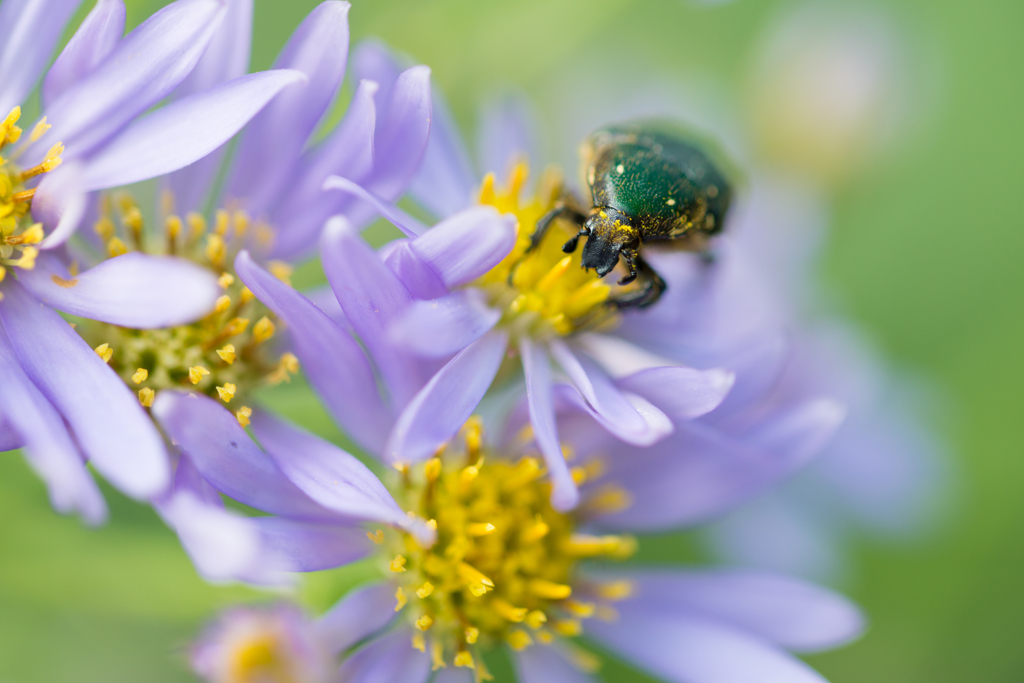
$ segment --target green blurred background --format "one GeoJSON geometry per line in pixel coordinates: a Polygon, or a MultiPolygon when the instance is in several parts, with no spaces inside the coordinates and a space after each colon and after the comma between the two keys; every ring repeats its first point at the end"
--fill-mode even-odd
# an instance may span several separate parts
{"type": "MultiPolygon", "coordinates": [[[[840,186],[834,193],[834,221],[822,273],[847,312],[866,327],[895,361],[933,379],[947,397],[950,421],[943,428],[956,462],[958,496],[943,527],[927,539],[895,547],[864,542],[856,551],[853,578],[846,589],[869,613],[872,628],[859,643],[809,660],[834,683],[885,681],[912,683],[1024,681],[1024,588],[1020,569],[1024,556],[1024,399],[1024,318],[1022,314],[1024,233],[1020,205],[1024,143],[1021,43],[1024,4],[1016,0],[890,0],[885,5],[937,84],[909,143],[896,157],[840,186]]],[[[198,579],[173,536],[152,512],[107,490],[113,522],[96,532],[50,512],[43,489],[14,453],[0,457],[0,681],[10,683],[166,682],[191,680],[183,664],[182,647],[216,608],[237,599],[266,598],[243,588],[208,586],[198,579]]],[[[619,60],[634,68],[703,79],[728,91],[744,83],[754,44],[784,3],[773,0],[741,0],[725,5],[702,5],[673,0],[519,0],[513,3],[478,0],[354,0],[350,18],[353,39],[376,35],[433,69],[434,81],[446,92],[459,122],[471,127],[479,101],[501,86],[514,85],[535,97],[542,118],[548,119],[571,64],[619,60]]],[[[309,0],[256,0],[253,68],[267,68],[290,32],[316,3],[309,0]]],[[[274,402],[330,436],[330,423],[298,385],[277,394],[274,402]]],[[[136,25],[164,1],[128,0],[130,25],[136,25]]],[[[676,540],[661,539],[648,546],[652,558],[671,559],[676,540]]],[[[603,673],[608,680],[647,680],[613,663],[603,673]]]]}

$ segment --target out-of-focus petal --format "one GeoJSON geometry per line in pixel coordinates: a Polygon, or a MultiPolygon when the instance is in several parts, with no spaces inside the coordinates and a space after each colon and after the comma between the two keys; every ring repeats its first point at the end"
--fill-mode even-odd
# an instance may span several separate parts
{"type": "Polygon", "coordinates": [[[535,345],[528,337],[519,341],[526,383],[530,420],[537,443],[547,464],[552,487],[551,500],[553,507],[562,511],[571,510],[579,501],[579,492],[570,472],[559,441],[555,416],[550,361],[544,349],[535,345]]]}
{"type": "Polygon", "coordinates": [[[47,236],[40,244],[41,249],[55,248],[63,244],[75,233],[85,214],[88,205],[84,182],[84,169],[80,163],[70,162],[52,172],[45,175],[36,189],[32,204],[32,215],[35,220],[42,223],[47,236]]]}
{"type": "Polygon", "coordinates": [[[262,544],[272,552],[288,559],[294,570],[302,572],[320,571],[338,567],[366,557],[375,547],[364,529],[357,526],[351,527],[333,523],[320,523],[299,521],[274,517],[260,517],[250,520],[260,532],[262,544]]]}
{"type": "Polygon", "coordinates": [[[69,424],[80,446],[96,469],[120,490],[135,498],[147,499],[163,491],[171,481],[168,459],[162,438],[134,394],[123,382],[55,311],[34,298],[18,283],[9,279],[3,284],[4,298],[0,304],[0,318],[24,371],[69,424]]]}
{"type": "Polygon", "coordinates": [[[459,130],[441,93],[435,88],[432,94],[433,115],[428,143],[422,163],[410,187],[410,195],[420,204],[439,218],[443,218],[467,207],[479,182],[473,169],[459,130]]]}
{"type": "Polygon", "coordinates": [[[514,654],[513,662],[515,666],[518,680],[522,683],[593,683],[595,679],[579,670],[554,646],[537,644],[514,654]]]}
{"type": "MultiPolygon", "coordinates": [[[[357,80],[371,80],[379,84],[383,92],[389,92],[405,66],[397,59],[388,46],[378,39],[371,38],[361,41],[353,51],[352,57],[353,73],[357,80]]],[[[388,109],[389,102],[380,103],[382,109],[388,109]]],[[[409,60],[402,59],[406,65],[409,60]]]]}
{"type": "Polygon", "coordinates": [[[414,176],[426,149],[431,123],[431,104],[430,71],[428,67],[420,65],[409,68],[400,74],[387,96],[388,101],[380,110],[374,140],[374,167],[367,186],[371,191],[389,201],[397,200],[405,191],[414,176]]]}
{"type": "Polygon", "coordinates": [[[65,26],[82,0],[6,0],[0,9],[0,73],[4,75],[0,83],[0,116],[5,116],[13,107],[21,104],[35,86],[49,61],[65,26]]]}
{"type": "Polygon", "coordinates": [[[587,358],[577,357],[563,341],[555,340],[550,343],[551,354],[570,379],[584,400],[580,405],[595,416],[604,426],[621,439],[633,444],[645,446],[655,443],[672,432],[673,426],[668,417],[648,401],[637,395],[621,392],[601,369],[587,358]]]}
{"type": "Polygon", "coordinates": [[[324,270],[350,325],[373,359],[396,410],[401,410],[425,384],[433,370],[393,342],[389,329],[412,302],[409,292],[378,255],[342,217],[336,217],[326,226],[321,244],[321,251],[324,270]]]}
{"type": "Polygon", "coordinates": [[[211,312],[221,292],[213,272],[184,259],[131,252],[106,260],[73,278],[57,257],[44,252],[37,260],[36,268],[19,274],[19,280],[36,298],[57,309],[70,314],[131,328],[154,328],[190,323],[211,312]]]}
{"type": "Polygon", "coordinates": [[[640,395],[652,403],[674,420],[692,419],[710,412],[722,402],[735,381],[735,373],[717,369],[703,370],[681,367],[663,367],[644,370],[624,378],[617,383],[620,389],[640,395]]]}
{"type": "Polygon", "coordinates": [[[18,432],[14,431],[9,422],[0,417],[0,452],[4,452],[20,448],[24,445],[24,440],[18,432]]]}
{"type": "Polygon", "coordinates": [[[505,333],[492,331],[464,349],[443,367],[417,395],[400,415],[390,436],[385,451],[385,458],[390,462],[410,462],[428,458],[457,432],[474,411],[496,375],[507,348],[508,338],[505,333]]]}
{"type": "Polygon", "coordinates": [[[65,158],[69,159],[88,154],[115,134],[134,118],[167,95],[185,78],[198,61],[223,17],[225,7],[217,0],[189,0],[185,2],[174,2],[158,11],[125,37],[88,76],[67,89],[47,110],[48,121],[53,127],[29,152],[36,157],[56,141],[63,141],[66,147],[65,158]]]}
{"type": "Polygon", "coordinates": [[[407,628],[400,628],[365,645],[346,659],[340,669],[338,680],[348,683],[383,683],[387,682],[416,683],[425,683],[430,675],[430,661],[428,655],[420,652],[411,646],[412,631],[407,628]]]}
{"type": "Polygon", "coordinates": [[[287,479],[270,458],[253,442],[232,413],[207,396],[163,389],[157,396],[152,409],[153,414],[169,437],[188,455],[203,478],[220,491],[244,504],[273,514],[316,519],[331,519],[335,514],[316,503],[287,479]]]}
{"type": "Polygon", "coordinates": [[[274,63],[275,68],[297,70],[307,74],[309,81],[305,88],[296,88],[283,93],[250,123],[239,142],[227,189],[228,197],[245,198],[247,210],[258,214],[267,209],[287,186],[301,152],[338,92],[345,73],[349,48],[348,2],[328,0],[315,8],[296,29],[274,63]]]}
{"type": "Polygon", "coordinates": [[[177,170],[206,156],[226,142],[279,93],[290,85],[305,83],[307,76],[296,70],[277,70],[250,74],[171,103],[134,122],[87,162],[85,173],[86,189],[91,191],[134,183],[177,170]]]}
{"type": "Polygon", "coordinates": [[[601,519],[600,524],[618,529],[651,530],[691,525],[708,519],[748,500],[800,467],[815,455],[841,419],[842,411],[831,401],[814,401],[792,408],[789,415],[772,416],[768,421],[780,423],[780,427],[768,431],[779,438],[783,435],[785,426],[789,425],[788,438],[764,441],[748,436],[742,437],[721,432],[699,422],[681,423],[671,437],[650,448],[625,452],[609,461],[609,476],[631,493],[632,505],[625,510],[601,519]]]}
{"type": "Polygon", "coordinates": [[[588,621],[587,632],[606,647],[662,679],[672,683],[744,683],[750,681],[761,683],[826,683],[825,679],[797,658],[748,632],[699,614],[653,614],[631,600],[615,604],[618,617],[613,623],[596,620],[588,621]]]}
{"type": "Polygon", "coordinates": [[[411,238],[426,233],[428,228],[420,221],[399,208],[390,204],[385,200],[346,178],[338,176],[329,176],[323,184],[323,190],[339,190],[359,198],[364,201],[405,234],[411,238]]]}
{"type": "Polygon", "coordinates": [[[6,450],[10,447],[24,447],[27,461],[47,485],[52,505],[61,513],[78,512],[87,523],[95,525],[104,522],[107,516],[107,507],[98,487],[87,469],[60,416],[22,371],[4,332],[0,325],[0,376],[4,377],[0,385],[0,414],[4,415],[16,442],[0,445],[0,450],[6,450]]]}
{"type": "Polygon", "coordinates": [[[636,586],[635,596],[629,599],[630,607],[640,612],[667,617],[676,614],[700,615],[749,633],[791,651],[810,652],[838,647],[857,637],[864,630],[865,620],[859,609],[847,599],[831,591],[800,580],[765,572],[732,570],[703,571],[641,570],[615,573],[615,577],[627,579],[636,586]]]}
{"type": "Polygon", "coordinates": [[[341,514],[358,519],[383,522],[404,527],[408,518],[376,476],[358,459],[334,445],[287,424],[259,410],[253,417],[253,430],[264,449],[286,476],[316,502],[341,514]]]}
{"type": "Polygon", "coordinates": [[[479,168],[484,172],[494,172],[500,179],[510,172],[513,164],[523,161],[528,163],[530,168],[539,170],[537,148],[538,138],[536,116],[526,98],[521,93],[506,93],[483,108],[477,138],[477,148],[479,152],[479,168]]]}
{"type": "Polygon", "coordinates": [[[99,0],[77,30],[47,73],[42,86],[42,94],[44,110],[71,86],[84,77],[109,54],[124,34],[126,15],[126,11],[122,0],[99,0]]]}
{"type": "Polygon", "coordinates": [[[501,311],[488,307],[482,292],[476,289],[465,288],[434,300],[412,302],[390,328],[391,337],[410,351],[426,357],[443,358],[459,351],[478,339],[495,325],[501,317],[501,311]]]}
{"type": "Polygon", "coordinates": [[[280,317],[290,329],[295,351],[305,369],[305,373],[347,434],[372,452],[381,453],[393,420],[379,393],[375,376],[362,350],[354,340],[304,297],[259,267],[244,250],[236,257],[235,271],[256,296],[280,317]]]}
{"type": "Polygon", "coordinates": [[[319,642],[336,654],[346,650],[360,641],[387,626],[395,618],[395,586],[390,583],[374,583],[349,592],[316,622],[315,629],[319,642]]]}
{"type": "Polygon", "coordinates": [[[385,262],[388,266],[400,279],[415,299],[422,300],[428,300],[443,297],[450,292],[437,272],[418,255],[413,251],[410,239],[399,239],[389,244],[391,248],[385,257],[385,262]]]}
{"type": "Polygon", "coordinates": [[[438,274],[446,287],[453,288],[467,283],[486,273],[505,258],[513,248],[516,238],[516,218],[511,215],[503,215],[491,206],[476,206],[460,212],[442,221],[426,232],[410,242],[410,250],[438,274]]]}
{"type": "MultiPolygon", "coordinates": [[[[203,91],[216,85],[245,75],[248,71],[250,56],[252,29],[253,0],[227,0],[227,14],[204,54],[190,74],[179,86],[171,97],[179,98],[203,91]]],[[[202,211],[225,155],[227,147],[223,146],[216,151],[162,179],[163,187],[170,191],[174,199],[174,211],[180,216],[192,211],[202,211]]]]}

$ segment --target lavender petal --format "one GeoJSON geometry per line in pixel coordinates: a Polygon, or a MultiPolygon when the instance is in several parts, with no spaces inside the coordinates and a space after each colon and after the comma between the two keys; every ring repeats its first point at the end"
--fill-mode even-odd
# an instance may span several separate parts
{"type": "Polygon", "coordinates": [[[558,649],[555,645],[536,644],[522,651],[515,653],[513,658],[518,680],[522,683],[594,683],[595,679],[576,668],[558,649]]]}
{"type": "Polygon", "coordinates": [[[422,206],[439,218],[446,217],[467,207],[479,182],[475,174],[459,130],[440,92],[435,88],[432,94],[433,115],[428,143],[421,166],[410,187],[410,195],[422,206]]]}
{"type": "Polygon", "coordinates": [[[494,327],[501,318],[501,311],[487,307],[482,291],[476,289],[466,288],[429,301],[413,301],[391,326],[389,331],[392,339],[413,353],[432,358],[444,358],[460,351],[494,327]]]}
{"type": "Polygon", "coordinates": [[[81,0],[6,0],[0,10],[0,73],[4,75],[0,85],[0,116],[6,116],[7,112],[24,101],[35,86],[47,65],[65,27],[81,0]]]}
{"type": "Polygon", "coordinates": [[[476,206],[460,212],[442,221],[426,232],[410,242],[410,250],[436,272],[445,286],[450,289],[470,282],[483,275],[500,262],[511,252],[516,240],[516,218],[511,215],[502,215],[491,206],[476,206]]]}
{"type": "Polygon", "coordinates": [[[664,367],[642,370],[616,382],[620,389],[640,395],[651,402],[674,420],[687,420],[699,417],[715,409],[724,399],[735,381],[735,374],[729,371],[714,369],[704,371],[682,367],[664,367]]]}
{"type": "Polygon", "coordinates": [[[122,0],[98,0],[95,6],[69,41],[47,73],[42,86],[42,94],[44,110],[71,86],[88,75],[113,49],[124,34],[126,15],[126,11],[122,0]]]}
{"type": "Polygon", "coordinates": [[[393,584],[381,582],[360,587],[348,593],[320,618],[314,626],[318,641],[335,654],[342,652],[387,626],[394,619],[395,589],[393,584]]]}
{"type": "Polygon", "coordinates": [[[46,236],[39,246],[42,250],[59,247],[75,234],[87,210],[88,202],[84,184],[84,170],[80,163],[70,162],[50,173],[46,174],[36,189],[32,204],[32,213],[35,220],[42,223],[46,236]]]}
{"type": "Polygon", "coordinates": [[[310,572],[331,569],[362,559],[371,553],[375,546],[361,527],[348,527],[336,523],[330,524],[301,521],[271,517],[259,517],[251,520],[260,533],[262,543],[267,550],[288,559],[295,571],[310,572]]]}
{"type": "Polygon", "coordinates": [[[138,499],[148,499],[163,491],[171,481],[168,459],[162,438],[136,397],[121,380],[56,312],[35,299],[18,283],[8,279],[3,286],[4,298],[0,305],[0,320],[24,370],[36,386],[68,423],[84,453],[101,474],[123,492],[138,499]]]}
{"type": "Polygon", "coordinates": [[[132,252],[106,260],[73,278],[58,258],[44,252],[37,261],[36,268],[20,274],[19,281],[39,300],[66,313],[130,328],[156,328],[190,323],[211,312],[221,291],[212,272],[187,260],[132,252]]]}
{"type": "Polygon", "coordinates": [[[346,683],[382,683],[386,682],[419,683],[426,683],[430,675],[430,661],[428,656],[411,647],[412,631],[406,626],[369,642],[347,658],[342,665],[337,679],[346,683]]]}

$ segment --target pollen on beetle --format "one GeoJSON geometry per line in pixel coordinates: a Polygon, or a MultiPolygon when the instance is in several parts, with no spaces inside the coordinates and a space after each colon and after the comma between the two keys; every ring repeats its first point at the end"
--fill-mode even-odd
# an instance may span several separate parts
{"type": "Polygon", "coordinates": [[[526,164],[519,164],[513,169],[507,187],[498,189],[493,173],[485,177],[478,198],[480,203],[494,206],[503,213],[513,213],[518,219],[516,244],[504,260],[479,279],[476,284],[484,289],[491,305],[504,311],[501,323],[515,335],[544,336],[564,336],[582,330],[613,326],[617,321],[616,309],[609,302],[615,294],[625,290],[611,278],[603,280],[594,272],[581,268],[582,248],[565,255],[562,245],[576,234],[577,228],[560,220],[552,223],[543,239],[531,248],[532,237],[538,220],[553,207],[562,193],[562,180],[558,173],[549,170],[542,178],[537,193],[531,197],[522,197],[528,173],[526,164]]]}
{"type": "Polygon", "coordinates": [[[395,611],[401,611],[414,632],[428,634],[435,666],[450,665],[474,669],[479,680],[485,677],[478,649],[505,643],[519,650],[556,639],[578,637],[585,629],[586,620],[613,610],[608,603],[626,593],[619,584],[595,584],[576,575],[576,565],[582,558],[622,559],[636,547],[630,536],[587,536],[576,529],[586,519],[575,512],[561,513],[550,506],[550,486],[538,453],[529,449],[514,459],[489,449],[482,437],[482,422],[474,418],[467,422],[458,436],[423,463],[396,465],[390,488],[401,506],[436,530],[436,542],[425,548],[415,535],[392,528],[367,533],[379,546],[380,569],[397,585],[395,611]]]}

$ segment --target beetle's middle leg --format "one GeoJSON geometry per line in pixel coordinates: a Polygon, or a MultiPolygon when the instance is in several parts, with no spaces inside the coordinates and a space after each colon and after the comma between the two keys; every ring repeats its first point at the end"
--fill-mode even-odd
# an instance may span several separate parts
{"type": "Polygon", "coordinates": [[[621,280],[620,284],[628,283],[635,278],[639,279],[641,285],[638,290],[624,297],[615,297],[609,301],[619,309],[632,308],[645,308],[656,303],[667,288],[666,283],[650,265],[640,256],[636,255],[632,258],[627,257],[627,263],[631,269],[631,275],[621,280]]]}

